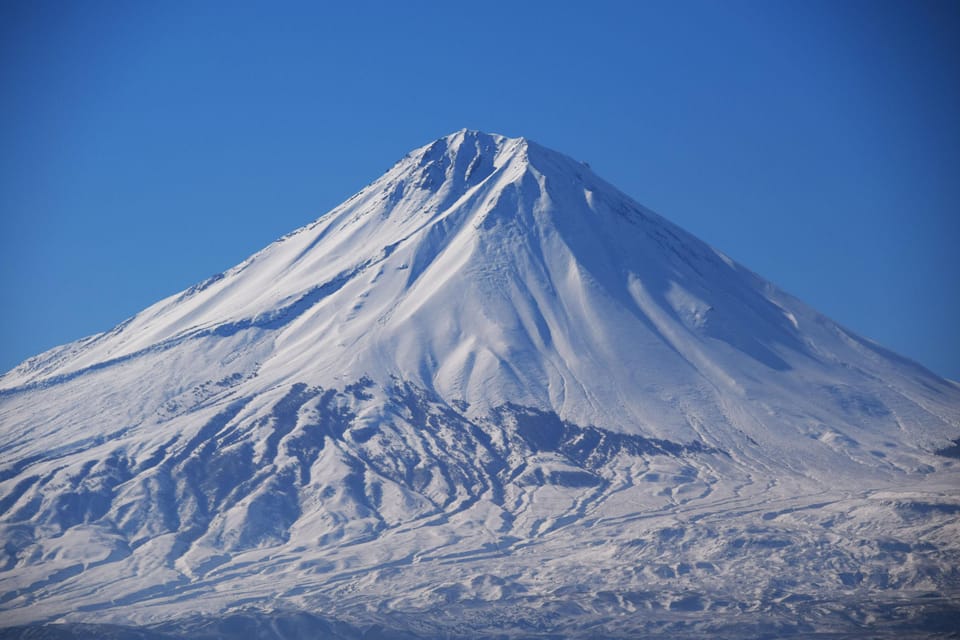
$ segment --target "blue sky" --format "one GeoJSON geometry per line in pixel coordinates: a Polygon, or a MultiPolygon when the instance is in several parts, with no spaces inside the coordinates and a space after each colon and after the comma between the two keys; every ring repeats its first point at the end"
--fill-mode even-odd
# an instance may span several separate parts
{"type": "Polygon", "coordinates": [[[0,370],[56,345],[107,329],[151,303],[231,266],[281,235],[315,218],[378,176],[409,150],[462,127],[526,137],[590,163],[596,172],[631,195],[853,330],[954,379],[960,379],[960,8],[957,2],[814,1],[768,2],[521,2],[179,3],[8,1],[0,6],[0,254],[0,370]]]}

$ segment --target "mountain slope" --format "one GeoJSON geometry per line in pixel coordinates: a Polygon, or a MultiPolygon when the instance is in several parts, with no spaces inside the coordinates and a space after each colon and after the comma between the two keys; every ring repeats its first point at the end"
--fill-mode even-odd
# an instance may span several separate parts
{"type": "Polygon", "coordinates": [[[799,617],[810,629],[848,629],[882,616],[922,627],[958,596],[956,470],[945,453],[960,434],[960,386],[855,336],[611,187],[580,163],[527,141],[462,130],[415,151],[345,203],[230,270],[143,311],[111,331],[38,355],[0,378],[0,508],[7,561],[0,578],[0,625],[60,620],[166,624],[187,612],[217,616],[247,606],[266,613],[296,609],[362,626],[375,623],[430,634],[561,629],[565,633],[702,632],[710,626],[784,624],[799,617]]]}

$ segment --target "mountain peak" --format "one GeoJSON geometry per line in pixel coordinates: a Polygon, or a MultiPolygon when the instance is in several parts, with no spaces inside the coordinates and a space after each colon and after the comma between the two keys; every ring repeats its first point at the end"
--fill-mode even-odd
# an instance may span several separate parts
{"type": "MultiPolygon", "coordinates": [[[[605,201],[622,211],[628,209],[653,215],[619,192],[594,174],[589,166],[523,137],[510,137],[462,128],[410,152],[385,175],[368,187],[367,191],[400,206],[391,210],[390,218],[406,217],[412,210],[447,215],[449,208],[465,198],[472,202],[478,191],[484,191],[488,205],[505,198],[509,202],[525,201],[529,206],[542,199],[545,208],[551,192],[558,191],[554,196],[563,199],[590,199],[598,190],[606,193],[605,201]]],[[[552,208],[553,214],[562,213],[558,208],[552,208]]]]}
{"type": "Polygon", "coordinates": [[[525,137],[511,137],[468,129],[460,129],[419,148],[407,155],[419,167],[431,167],[433,171],[441,171],[452,178],[465,178],[481,167],[498,168],[512,161],[534,166],[538,173],[572,172],[581,176],[584,172],[591,173],[587,164],[576,160],[525,137]]]}
{"type": "Polygon", "coordinates": [[[523,138],[508,138],[504,136],[463,129],[440,138],[416,150],[409,157],[414,161],[411,167],[421,175],[418,186],[435,191],[445,182],[451,182],[454,189],[468,187],[481,181],[496,168],[523,152],[526,142],[523,138]]]}

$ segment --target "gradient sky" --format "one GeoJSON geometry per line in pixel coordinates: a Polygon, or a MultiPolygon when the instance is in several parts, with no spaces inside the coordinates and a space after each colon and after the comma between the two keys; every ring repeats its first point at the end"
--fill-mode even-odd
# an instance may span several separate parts
{"type": "Polygon", "coordinates": [[[55,345],[108,329],[151,303],[231,266],[283,234],[314,219],[380,175],[409,150],[462,127],[527,137],[588,163],[608,181],[841,323],[957,381],[960,372],[960,3],[943,1],[506,2],[260,3],[6,1],[0,13],[0,370],[55,345]]]}

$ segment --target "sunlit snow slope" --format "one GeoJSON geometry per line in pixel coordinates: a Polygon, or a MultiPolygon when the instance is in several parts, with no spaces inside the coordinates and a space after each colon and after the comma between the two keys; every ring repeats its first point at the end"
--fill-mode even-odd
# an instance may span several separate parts
{"type": "Polygon", "coordinates": [[[347,623],[358,632],[374,624],[416,635],[559,632],[568,635],[694,634],[727,630],[855,633],[864,629],[935,631],[957,616],[960,593],[960,477],[954,464],[960,432],[960,386],[854,335],[619,192],[580,163],[528,141],[463,130],[414,151],[347,202],[229,270],[145,310],[112,330],[33,357],[0,379],[0,627],[46,622],[111,622],[188,635],[186,616],[222,617],[233,610],[259,619],[293,611],[347,623]]]}

